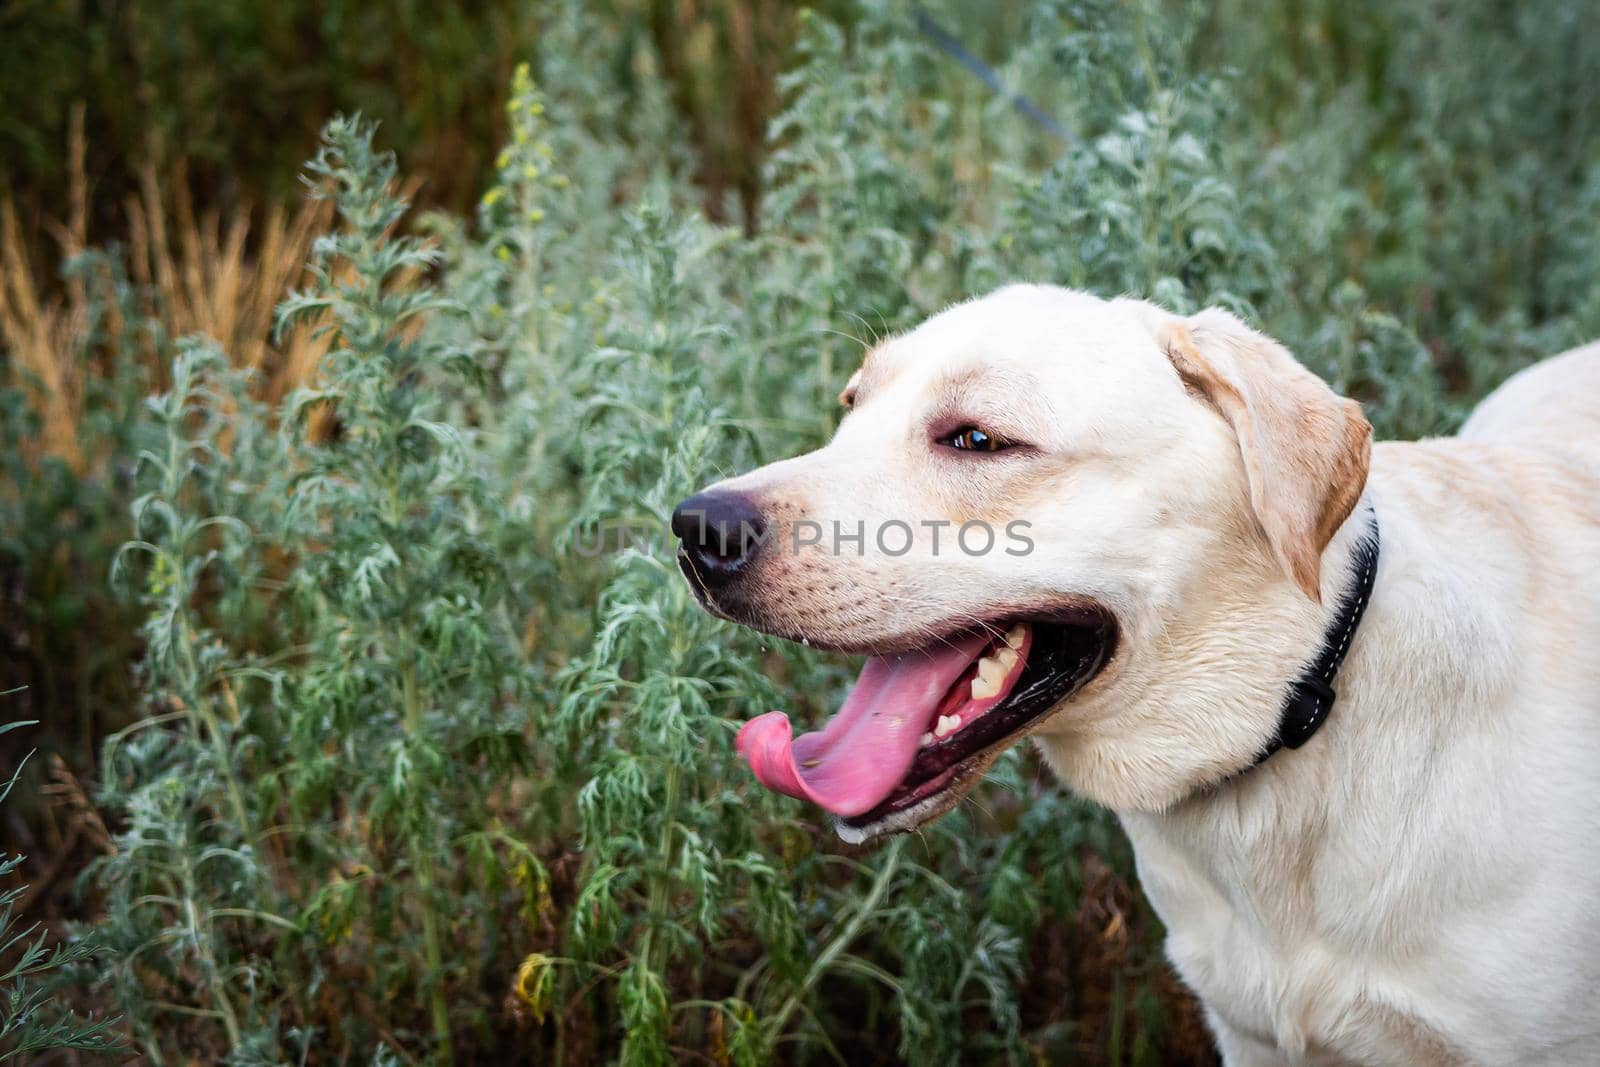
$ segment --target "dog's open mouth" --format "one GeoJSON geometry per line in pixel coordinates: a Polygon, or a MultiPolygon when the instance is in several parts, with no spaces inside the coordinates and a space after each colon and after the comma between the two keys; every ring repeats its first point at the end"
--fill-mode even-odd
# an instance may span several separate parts
{"type": "Polygon", "coordinates": [[[1075,615],[1071,622],[1010,620],[970,630],[915,650],[870,658],[838,713],[821,730],[794,737],[786,714],[774,711],[744,724],[736,746],[766,787],[815,803],[839,817],[839,835],[852,842],[915,827],[953,806],[1001,750],[1096,675],[1114,653],[1117,627],[1108,612],[1097,609],[1075,615]]]}

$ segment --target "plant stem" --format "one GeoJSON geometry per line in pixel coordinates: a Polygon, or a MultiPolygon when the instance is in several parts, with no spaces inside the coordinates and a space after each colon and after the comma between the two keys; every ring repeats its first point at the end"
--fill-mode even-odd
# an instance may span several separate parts
{"type": "Polygon", "coordinates": [[[241,839],[255,852],[255,837],[240,783],[217,716],[209,699],[201,693],[198,667],[193,650],[193,634],[186,620],[181,623],[181,643],[185,668],[189,676],[188,697],[198,724],[198,731],[206,734],[214,754],[219,774],[223,779],[241,839]]]}
{"type": "Polygon", "coordinates": [[[659,843],[657,871],[652,878],[648,899],[648,912],[650,923],[641,941],[640,954],[641,964],[648,969],[652,938],[655,927],[667,913],[671,891],[672,852],[680,772],[676,765],[669,765],[666,772],[665,791],[663,806],[663,821],[659,843]]]}
{"type": "Polygon", "coordinates": [[[853,942],[888,890],[901,859],[906,839],[901,837],[888,849],[888,857],[878,874],[870,891],[850,920],[815,959],[799,989],[787,999],[770,1024],[770,1033],[775,1037],[783,1032],[789,1017],[799,1006],[801,997],[809,992],[847,946],[853,942]]]}
{"type": "MultiPolygon", "coordinates": [[[[448,1004],[444,991],[442,953],[438,926],[433,908],[433,874],[430,854],[424,849],[420,834],[411,834],[408,841],[408,850],[420,893],[426,975],[437,1056],[442,1063],[454,1063],[448,1004]]],[[[402,670],[402,685],[405,725],[408,733],[414,738],[419,737],[422,726],[421,703],[418,695],[414,668],[408,660],[402,670]]]]}

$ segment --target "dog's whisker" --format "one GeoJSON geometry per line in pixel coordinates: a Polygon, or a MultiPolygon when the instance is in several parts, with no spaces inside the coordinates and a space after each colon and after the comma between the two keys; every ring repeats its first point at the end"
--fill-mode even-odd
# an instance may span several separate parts
{"type": "MultiPolygon", "coordinates": [[[[961,803],[969,803],[991,821],[995,819],[994,812],[977,798],[974,791],[970,791],[961,798],[961,803]]],[[[982,781],[992,781],[991,776],[986,772],[982,777],[982,781]]]]}
{"type": "Polygon", "coordinates": [[[877,332],[863,316],[853,312],[848,312],[848,314],[862,325],[871,334],[873,339],[872,343],[874,347],[881,342],[881,338],[877,332]]]}
{"type": "Polygon", "coordinates": [[[836,336],[852,341],[861,347],[863,351],[870,350],[871,346],[867,341],[850,333],[829,327],[818,327],[817,333],[836,336]]]}

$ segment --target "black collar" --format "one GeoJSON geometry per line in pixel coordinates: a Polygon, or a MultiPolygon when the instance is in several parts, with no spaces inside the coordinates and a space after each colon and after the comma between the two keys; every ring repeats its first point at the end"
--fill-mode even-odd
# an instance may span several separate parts
{"type": "Polygon", "coordinates": [[[1356,581],[1345,593],[1318,655],[1291,684],[1282,708],[1278,729],[1251,766],[1258,766],[1282,748],[1298,749],[1315,734],[1327,717],[1337,696],[1332,685],[1372,594],[1379,556],[1379,530],[1375,512],[1369,512],[1368,531],[1354,548],[1351,559],[1356,581]]]}

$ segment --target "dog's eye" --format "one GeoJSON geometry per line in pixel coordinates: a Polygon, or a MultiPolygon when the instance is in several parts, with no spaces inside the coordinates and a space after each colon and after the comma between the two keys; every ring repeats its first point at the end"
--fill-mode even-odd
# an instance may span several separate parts
{"type": "Polygon", "coordinates": [[[1008,447],[1005,442],[980,428],[967,425],[940,439],[938,443],[958,450],[992,452],[1001,450],[1008,447]]]}

